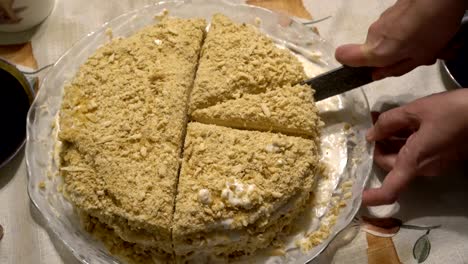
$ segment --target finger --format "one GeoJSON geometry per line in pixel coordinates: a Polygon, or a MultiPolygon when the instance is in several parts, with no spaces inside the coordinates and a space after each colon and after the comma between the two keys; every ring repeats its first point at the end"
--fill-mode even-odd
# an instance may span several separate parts
{"type": "Polygon", "coordinates": [[[376,144],[374,151],[374,161],[379,167],[388,172],[392,170],[395,164],[398,152],[390,153],[385,150],[385,146],[382,145],[384,144],[376,144]]]}
{"type": "Polygon", "coordinates": [[[365,206],[376,206],[380,205],[391,204],[395,202],[401,192],[409,183],[414,177],[411,171],[407,172],[397,167],[396,163],[394,169],[389,172],[380,188],[369,189],[364,191],[362,199],[365,206]]]}
{"type": "Polygon", "coordinates": [[[416,175],[417,162],[420,151],[417,136],[417,134],[413,134],[408,140],[406,145],[399,152],[393,168],[385,178],[380,188],[366,190],[363,194],[363,205],[372,206],[394,203],[401,192],[416,175]]]}
{"type": "Polygon", "coordinates": [[[366,137],[367,141],[376,141],[385,139],[390,137],[402,130],[406,129],[410,129],[414,130],[419,126],[419,122],[417,118],[413,115],[407,112],[404,106],[389,110],[383,113],[378,117],[377,121],[372,128],[368,130],[366,137]]]}
{"type": "Polygon", "coordinates": [[[368,66],[379,67],[386,67],[395,64],[404,59],[400,51],[400,46],[397,40],[390,39],[381,37],[376,40],[370,41],[363,45],[362,49],[365,57],[366,57],[368,66]]]}
{"type": "MultiPolygon", "coordinates": [[[[409,128],[403,129],[397,132],[391,139],[393,140],[406,141],[406,139],[414,133],[414,131],[411,127],[409,128]]],[[[400,149],[404,144],[404,141],[403,144],[400,145],[400,149]]]]}
{"type": "Polygon", "coordinates": [[[365,66],[370,66],[364,50],[363,49],[364,45],[354,44],[349,44],[338,47],[336,50],[335,53],[336,60],[343,64],[354,67],[365,66]]]}
{"type": "Polygon", "coordinates": [[[418,175],[431,176],[436,176],[446,171],[446,169],[454,165],[458,159],[458,153],[454,150],[453,145],[448,147],[446,141],[440,138],[434,136],[434,131],[437,131],[433,124],[427,124],[421,127],[419,131],[420,137],[418,137],[420,146],[421,145],[425,147],[420,151],[417,162],[418,175]]]}
{"type": "Polygon", "coordinates": [[[349,66],[356,67],[366,66],[375,67],[386,67],[397,63],[404,58],[401,54],[398,41],[381,37],[374,37],[375,40],[369,40],[364,44],[349,44],[338,47],[335,52],[335,58],[341,63],[349,66]]]}
{"type": "MultiPolygon", "coordinates": [[[[398,152],[404,144],[407,138],[414,132],[412,129],[408,128],[409,129],[404,129],[400,130],[396,133],[390,138],[389,138],[391,141],[391,143],[395,143],[400,147],[398,147],[396,152],[398,152]]],[[[380,112],[372,111],[371,113],[371,117],[374,125],[377,121],[381,113],[380,112]]]]}
{"type": "MultiPolygon", "coordinates": [[[[390,139],[392,140],[392,144],[394,140],[399,141],[406,140],[414,131],[410,129],[403,129],[399,131],[391,138],[390,139]]],[[[377,121],[381,113],[376,111],[372,111],[371,113],[371,117],[374,125],[377,121]]],[[[404,145],[404,141],[403,143],[399,142],[395,142],[399,144],[398,151],[396,152],[398,152],[400,148],[404,145]]]]}

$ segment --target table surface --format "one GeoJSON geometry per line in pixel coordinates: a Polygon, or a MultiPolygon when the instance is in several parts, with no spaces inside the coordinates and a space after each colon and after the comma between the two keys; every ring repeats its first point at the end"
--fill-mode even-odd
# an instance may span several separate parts
{"type": "MultiPolygon", "coordinates": [[[[423,226],[428,225],[442,225],[441,228],[433,230],[428,237],[432,247],[430,254],[425,263],[468,263],[468,207],[464,201],[468,201],[468,179],[462,175],[467,171],[459,170],[436,178],[416,180],[400,199],[399,204],[381,208],[363,208],[361,213],[370,213],[379,216],[388,216],[393,214],[407,224],[423,226]]],[[[35,210],[31,205],[27,193],[27,178],[23,152],[10,163],[0,170],[0,224],[5,228],[5,234],[0,244],[0,263],[77,263],[58,241],[50,238],[47,232],[42,226],[35,210]]],[[[148,0],[95,1],[89,0],[56,0],[55,7],[50,17],[30,35],[34,54],[39,67],[52,63],[62,55],[76,41],[117,15],[153,2],[148,0]]],[[[302,18],[310,18],[310,14],[317,19],[330,15],[333,17],[317,25],[320,34],[335,46],[347,43],[361,43],[365,38],[368,26],[377,19],[381,12],[395,2],[391,0],[303,0],[249,0],[248,2],[283,11],[302,18]]],[[[336,252],[331,250],[322,263],[417,263],[413,256],[413,247],[416,241],[425,232],[402,228],[397,235],[389,239],[371,236],[360,229],[353,241],[336,252]]],[[[453,88],[440,69],[440,64],[419,68],[400,78],[391,78],[371,84],[364,88],[373,110],[380,110],[411,101],[419,97],[453,88]]],[[[372,178],[377,185],[383,173],[376,169],[372,178]]],[[[231,2],[245,2],[242,0],[231,0],[231,2]]]]}

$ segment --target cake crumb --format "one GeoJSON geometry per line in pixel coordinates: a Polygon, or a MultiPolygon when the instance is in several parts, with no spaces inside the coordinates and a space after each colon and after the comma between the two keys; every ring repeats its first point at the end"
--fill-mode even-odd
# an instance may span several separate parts
{"type": "Polygon", "coordinates": [[[265,114],[266,117],[270,117],[271,115],[271,113],[267,105],[263,103],[261,105],[262,112],[265,114]]]}
{"type": "MultiPolygon", "coordinates": [[[[279,152],[281,151],[280,146],[279,148],[278,144],[272,143],[266,145],[265,150],[266,151],[270,153],[274,153],[279,152]]],[[[283,164],[282,162],[279,164],[283,164]]]]}
{"type": "Polygon", "coordinates": [[[113,32],[112,28],[106,28],[105,33],[105,35],[109,38],[110,42],[113,38],[113,32]]]}
{"type": "Polygon", "coordinates": [[[154,42],[155,44],[159,46],[162,45],[163,41],[159,39],[155,39],[154,42]]]}
{"type": "Polygon", "coordinates": [[[261,18],[257,17],[256,16],[254,23],[257,27],[261,25],[262,21],[261,18]]]}
{"type": "Polygon", "coordinates": [[[167,17],[169,13],[168,9],[164,8],[160,13],[154,16],[154,18],[156,21],[160,21],[166,17],[167,17]]]}
{"type": "Polygon", "coordinates": [[[274,249],[271,251],[271,255],[274,256],[284,256],[286,255],[286,251],[285,250],[281,248],[276,248],[278,249],[274,249]]]}
{"type": "Polygon", "coordinates": [[[198,198],[200,202],[206,205],[207,205],[211,204],[212,200],[211,199],[211,195],[209,190],[207,189],[200,189],[198,193],[198,198]]]}
{"type": "Polygon", "coordinates": [[[345,123],[344,126],[344,130],[347,131],[351,128],[351,125],[349,123],[345,123]]]}

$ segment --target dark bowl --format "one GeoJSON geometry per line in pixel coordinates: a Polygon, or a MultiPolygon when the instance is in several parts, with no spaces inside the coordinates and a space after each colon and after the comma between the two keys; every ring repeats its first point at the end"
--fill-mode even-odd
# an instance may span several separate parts
{"type": "Polygon", "coordinates": [[[26,122],[27,112],[34,98],[34,92],[25,76],[16,67],[16,66],[4,60],[0,59],[0,85],[2,90],[0,94],[0,123],[2,127],[0,133],[0,168],[7,164],[21,149],[24,144],[26,136],[26,122]]]}

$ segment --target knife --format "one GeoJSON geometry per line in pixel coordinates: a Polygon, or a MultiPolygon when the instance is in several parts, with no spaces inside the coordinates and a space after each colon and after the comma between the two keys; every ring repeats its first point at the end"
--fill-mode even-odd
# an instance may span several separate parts
{"type": "Polygon", "coordinates": [[[338,68],[317,76],[308,80],[301,82],[301,84],[306,84],[312,87],[315,91],[314,97],[316,102],[354,89],[367,84],[373,81],[372,76],[373,67],[356,67],[342,66],[338,68]]]}

